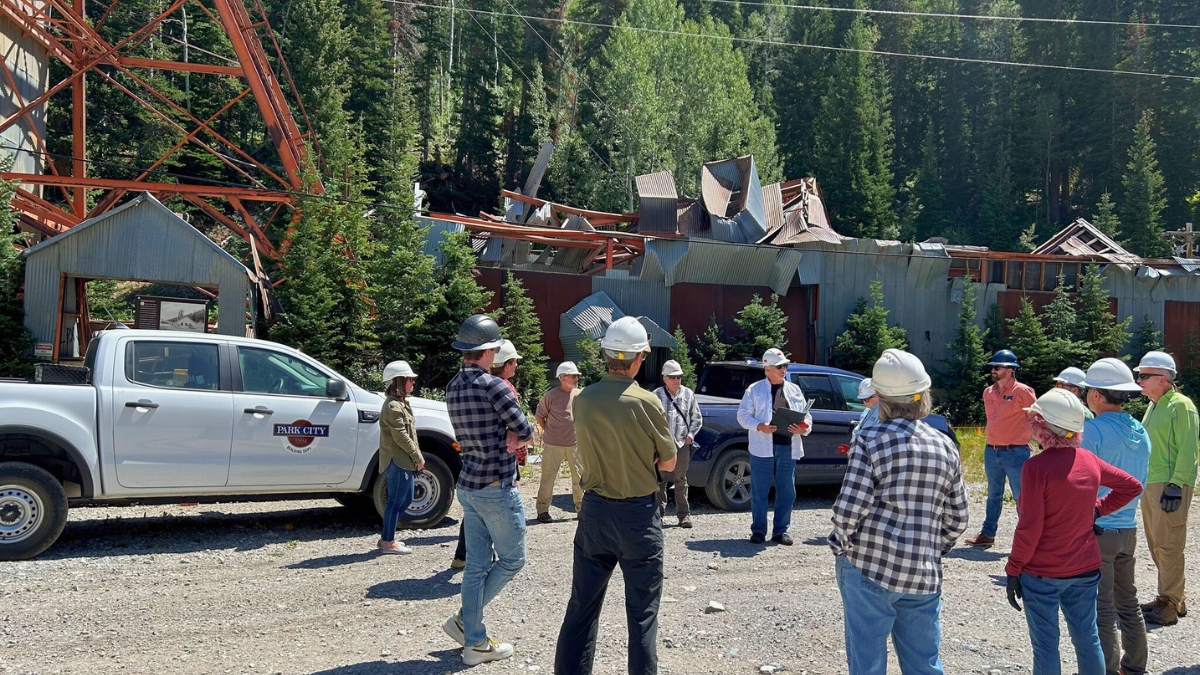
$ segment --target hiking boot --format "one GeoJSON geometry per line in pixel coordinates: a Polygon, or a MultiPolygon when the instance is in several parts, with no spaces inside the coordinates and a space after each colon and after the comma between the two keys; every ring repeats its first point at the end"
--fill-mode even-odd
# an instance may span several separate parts
{"type": "Polygon", "coordinates": [[[993,537],[980,533],[974,537],[966,540],[965,543],[971,546],[980,547],[989,547],[993,545],[995,541],[993,537]]]}
{"type": "Polygon", "coordinates": [[[794,542],[790,535],[786,533],[777,535],[772,538],[772,541],[782,545],[788,546],[792,546],[794,542]]]}
{"type": "Polygon", "coordinates": [[[463,664],[472,666],[491,661],[503,660],[513,656],[513,646],[508,643],[498,643],[490,638],[486,638],[483,642],[478,645],[464,648],[463,655],[463,664]]]}
{"type": "Polygon", "coordinates": [[[443,624],[442,627],[446,634],[461,646],[465,646],[465,636],[464,627],[459,612],[455,611],[443,624]]]}
{"type": "Polygon", "coordinates": [[[1186,600],[1181,600],[1178,605],[1177,613],[1179,618],[1185,618],[1187,614],[1186,604],[1186,600]]]}
{"type": "Polygon", "coordinates": [[[1143,613],[1147,613],[1158,610],[1165,605],[1168,601],[1167,597],[1159,595],[1152,602],[1141,604],[1140,607],[1143,613]]]}
{"type": "Polygon", "coordinates": [[[749,541],[753,544],[763,544],[765,541],[765,535],[761,533],[753,533],[749,541]]]}
{"type": "Polygon", "coordinates": [[[402,543],[393,541],[389,542],[380,539],[377,545],[379,551],[385,554],[400,554],[405,555],[413,553],[412,549],[406,546],[402,543]]]}
{"type": "Polygon", "coordinates": [[[689,516],[686,515],[679,517],[679,527],[682,528],[689,529],[693,527],[693,524],[689,516]]]}
{"type": "Polygon", "coordinates": [[[455,557],[451,562],[450,569],[454,570],[465,569],[466,560],[455,557]]]}
{"type": "Polygon", "coordinates": [[[549,523],[553,522],[553,519],[548,512],[543,512],[537,514],[537,520],[542,523],[549,523]]]}
{"type": "Polygon", "coordinates": [[[1145,622],[1148,624],[1154,624],[1162,626],[1168,626],[1175,625],[1178,620],[1178,607],[1174,601],[1167,600],[1165,604],[1160,607],[1145,613],[1145,622]]]}

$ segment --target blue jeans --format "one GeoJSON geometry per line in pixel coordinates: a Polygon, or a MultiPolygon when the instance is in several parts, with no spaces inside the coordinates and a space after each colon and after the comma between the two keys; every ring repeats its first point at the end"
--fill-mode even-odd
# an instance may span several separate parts
{"type": "Polygon", "coordinates": [[[939,652],[941,633],[940,620],[941,594],[908,594],[891,592],[861,574],[845,555],[836,557],[836,577],[842,598],[849,675],[887,675],[887,639],[890,633],[901,671],[906,675],[943,675],[939,652]]]}
{"type": "Polygon", "coordinates": [[[1025,461],[1029,459],[1031,453],[1028,446],[999,449],[987,444],[985,448],[984,464],[988,485],[985,520],[982,526],[982,534],[992,538],[996,535],[998,522],[1002,509],[1006,477],[1014,500],[1018,500],[1021,487],[1021,474],[1025,461]]]}
{"type": "Polygon", "coordinates": [[[751,486],[752,534],[767,534],[767,525],[768,495],[773,482],[776,490],[775,509],[773,523],[773,537],[787,533],[790,525],[792,511],[796,497],[795,484],[796,461],[792,459],[792,450],[790,445],[774,445],[774,456],[769,458],[750,456],[751,486]]]}
{"type": "Polygon", "coordinates": [[[489,486],[479,490],[458,489],[458,498],[464,510],[463,519],[468,551],[481,552],[494,548],[499,560],[493,562],[490,556],[474,554],[467,556],[461,587],[462,613],[466,645],[478,645],[488,636],[483,621],[483,609],[523,567],[526,561],[525,533],[526,521],[522,500],[517,487],[489,486]]]}
{"type": "Polygon", "coordinates": [[[1061,675],[1059,647],[1059,608],[1061,608],[1077,657],[1078,675],[1105,675],[1106,667],[1097,627],[1097,599],[1100,574],[1084,578],[1058,579],[1038,577],[1023,572],[1020,577],[1024,593],[1025,613],[1030,633],[1033,650],[1033,675],[1061,675]]]}
{"type": "Polygon", "coordinates": [[[387,482],[387,500],[383,516],[383,524],[382,539],[386,542],[394,541],[399,520],[401,516],[412,502],[414,497],[414,473],[398,467],[394,462],[390,462],[385,471],[385,478],[387,482]]]}

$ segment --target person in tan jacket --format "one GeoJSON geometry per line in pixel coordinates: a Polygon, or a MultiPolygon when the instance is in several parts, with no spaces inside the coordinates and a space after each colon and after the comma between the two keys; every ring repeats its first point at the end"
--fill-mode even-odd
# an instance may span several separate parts
{"type": "Polygon", "coordinates": [[[413,501],[415,474],[423,470],[425,462],[418,443],[412,410],[407,398],[414,388],[416,375],[406,361],[393,361],[384,368],[383,378],[387,385],[387,397],[382,406],[379,421],[380,428],[379,471],[385,476],[387,483],[387,501],[383,516],[382,536],[377,545],[380,551],[387,554],[408,554],[413,551],[401,542],[394,541],[400,516],[413,501]]]}

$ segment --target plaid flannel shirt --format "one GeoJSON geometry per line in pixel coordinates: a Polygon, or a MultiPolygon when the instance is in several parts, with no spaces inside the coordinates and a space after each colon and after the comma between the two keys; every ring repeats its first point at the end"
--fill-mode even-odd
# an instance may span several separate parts
{"type": "Polygon", "coordinates": [[[533,429],[521,411],[514,391],[504,379],[491,375],[475,364],[463,364],[446,389],[446,399],[449,416],[460,448],[463,465],[457,485],[459,489],[474,490],[482,489],[495,482],[505,486],[512,486],[517,470],[517,455],[507,452],[506,433],[510,428],[522,441],[533,438],[533,429]]]}
{"type": "Polygon", "coordinates": [[[932,594],[940,591],[942,578],[941,560],[967,528],[969,508],[957,449],[948,437],[921,421],[897,419],[862,429],[852,442],[842,489],[833,506],[833,529],[828,542],[836,555],[845,555],[862,574],[892,592],[911,594],[932,594]]]}
{"type": "Polygon", "coordinates": [[[681,385],[673,398],[664,387],[659,387],[654,391],[664,408],[672,436],[678,448],[683,448],[685,439],[690,436],[694,439],[703,426],[703,419],[693,391],[687,387],[681,385]],[[686,420],[678,411],[683,411],[687,416],[686,420]]]}

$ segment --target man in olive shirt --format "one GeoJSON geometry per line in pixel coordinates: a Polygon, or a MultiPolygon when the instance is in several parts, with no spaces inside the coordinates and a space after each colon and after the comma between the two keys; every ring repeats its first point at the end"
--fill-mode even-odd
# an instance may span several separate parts
{"type": "Polygon", "coordinates": [[[613,569],[619,564],[623,572],[629,639],[627,672],[633,675],[657,674],[657,622],[663,579],[663,524],[657,507],[658,473],[674,470],[676,449],[663,408],[657,397],[633,381],[650,347],[645,329],[634,317],[623,317],[610,325],[601,344],[609,374],[577,395],[574,402],[575,429],[582,473],[581,484],[585,494],[574,542],[574,564],[571,596],[558,639],[555,662],[555,675],[591,675],[602,604],[613,569]]]}

